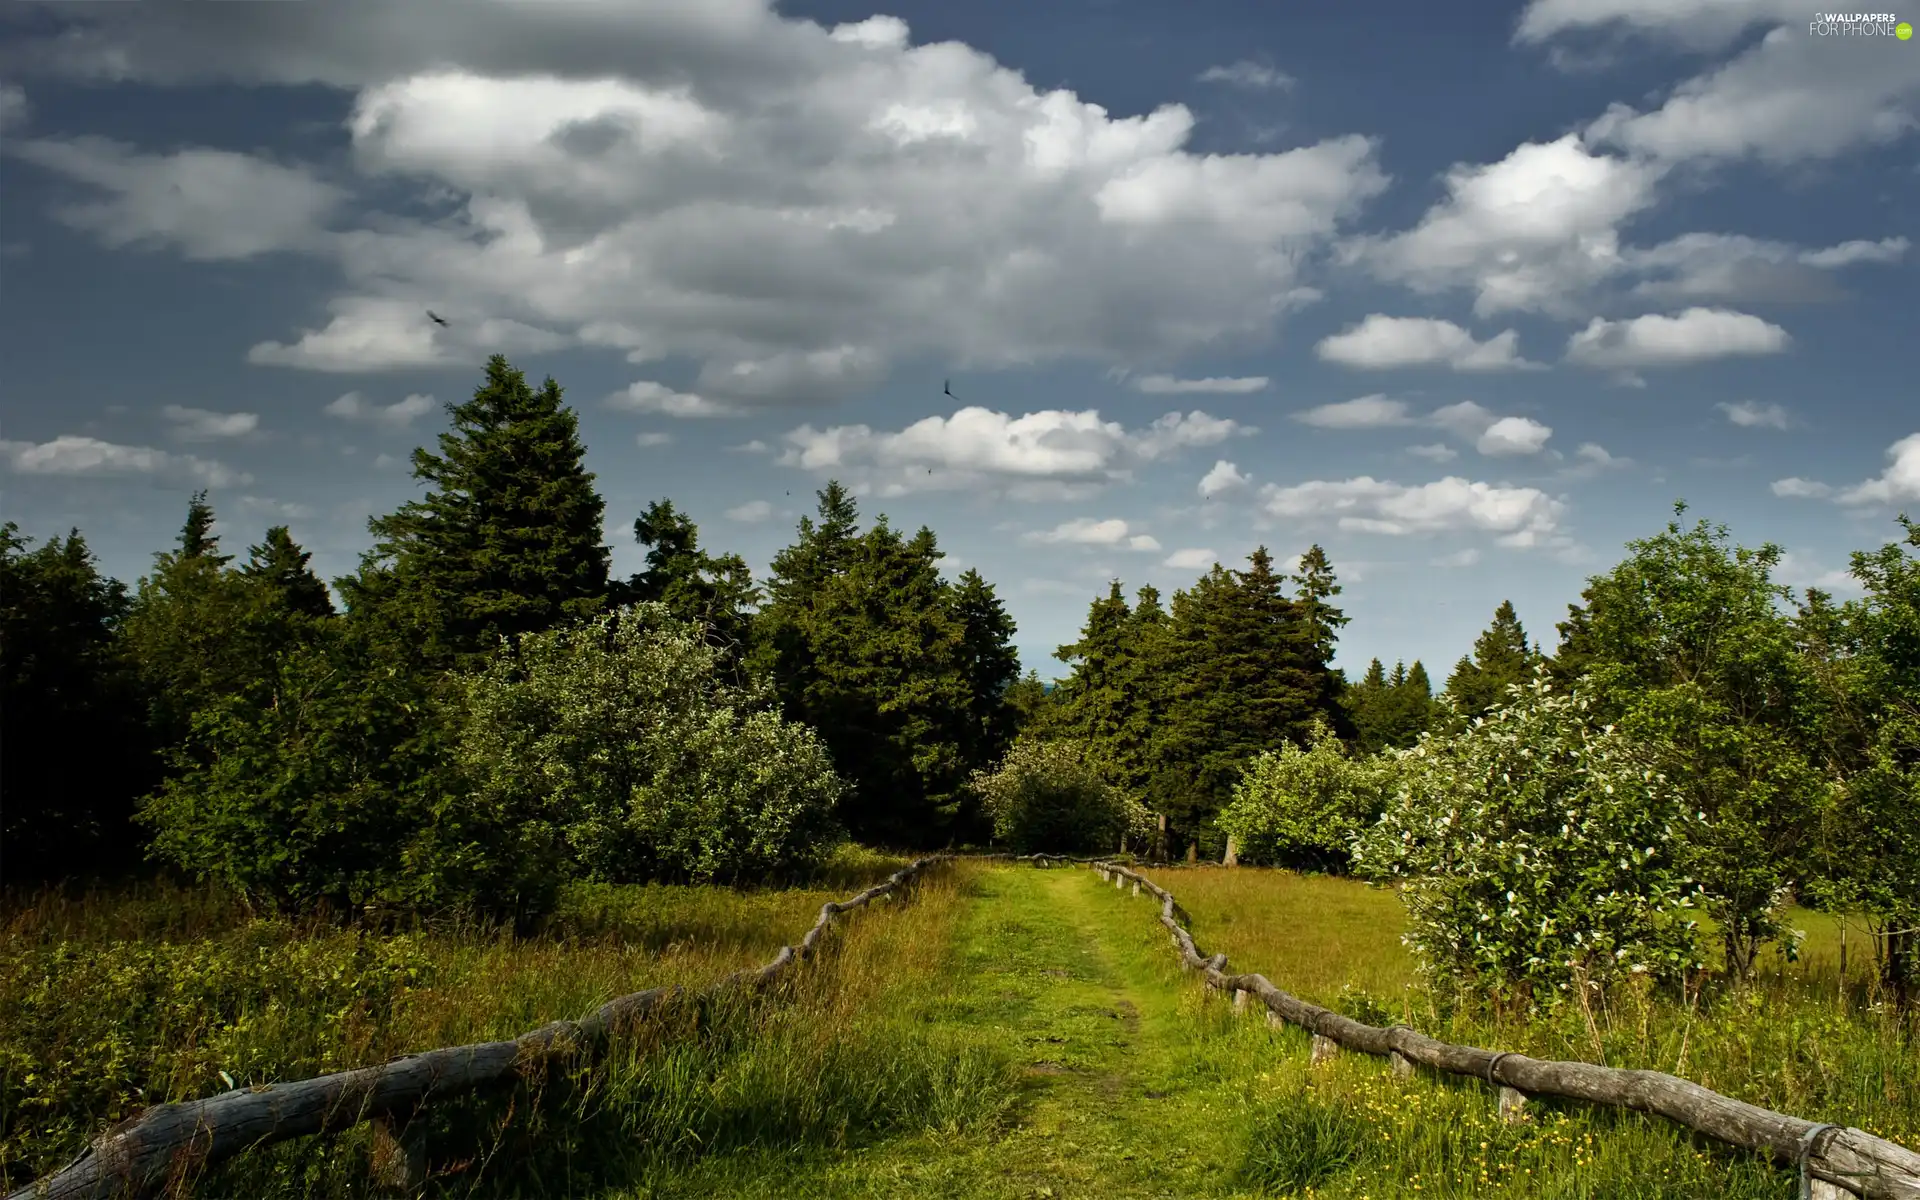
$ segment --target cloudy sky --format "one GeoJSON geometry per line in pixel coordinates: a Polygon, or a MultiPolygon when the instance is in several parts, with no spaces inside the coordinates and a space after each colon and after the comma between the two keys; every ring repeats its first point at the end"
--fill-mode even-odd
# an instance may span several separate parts
{"type": "Polygon", "coordinates": [[[714,544],[763,567],[828,477],[853,485],[867,514],[935,528],[953,563],[993,579],[1020,623],[1022,656],[1045,673],[1109,578],[1171,590],[1265,542],[1283,560],[1320,541],[1348,587],[1343,662],[1422,657],[1443,674],[1505,597],[1546,641],[1585,578],[1666,522],[1673,501],[1789,551],[1788,582],[1842,587],[1847,551],[1892,540],[1902,506],[1920,513],[1920,389],[1915,382],[1920,39],[1815,36],[1806,5],[1778,0],[1541,0],[1512,4],[1275,5],[1264,0],[887,0],[477,0],[471,3],[183,4],[8,5],[0,22],[0,477],[6,515],[38,538],[78,524],[114,574],[133,580],[177,531],[190,491],[210,487],[230,550],[285,521],[329,575],[348,570],[367,541],[365,519],[418,493],[405,464],[497,351],[567,389],[605,496],[618,569],[636,566],[631,520],[649,499],[672,496],[714,544]]]}

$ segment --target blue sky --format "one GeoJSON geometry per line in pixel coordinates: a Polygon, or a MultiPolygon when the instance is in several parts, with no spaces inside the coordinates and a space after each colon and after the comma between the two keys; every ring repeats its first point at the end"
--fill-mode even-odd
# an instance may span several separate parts
{"type": "Polygon", "coordinates": [[[1786,546],[1785,582],[1848,591],[1846,553],[1894,539],[1896,513],[1920,509],[1920,390],[1914,383],[1920,41],[1817,30],[1785,0],[1537,0],[1530,4],[1318,6],[1126,0],[767,4],[754,0],[198,5],[12,5],[0,23],[0,478],[5,514],[37,538],[79,525],[112,573],[133,581],[177,532],[190,491],[209,487],[229,550],[287,522],[328,576],[348,570],[368,542],[364,520],[418,493],[405,465],[496,350],[562,385],[579,412],[619,571],[637,566],[631,519],[661,495],[694,515],[708,543],[764,567],[827,477],[855,486],[865,513],[936,529],[953,565],[980,568],[1017,616],[1023,660],[1046,673],[1109,578],[1171,590],[1265,542],[1284,560],[1319,541],[1347,586],[1342,664],[1423,657],[1441,678],[1504,598],[1545,642],[1584,582],[1686,501],[1746,542],[1786,546]]]}

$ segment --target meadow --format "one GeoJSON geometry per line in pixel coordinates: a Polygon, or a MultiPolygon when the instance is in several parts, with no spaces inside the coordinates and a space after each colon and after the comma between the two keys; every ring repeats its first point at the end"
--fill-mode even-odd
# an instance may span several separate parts
{"type": "MultiPolygon", "coordinates": [[[[1501,1123],[1485,1086],[1428,1077],[1396,1080],[1383,1062],[1351,1053],[1311,1068],[1306,1034],[1238,1014],[1179,969],[1149,903],[1102,885],[1090,872],[960,862],[933,873],[904,898],[855,915],[822,955],[771,995],[681,1011],[566,1079],[431,1109],[407,1135],[426,1147],[430,1195],[647,1197],[718,1196],[1148,1197],[1157,1196],[1781,1198],[1796,1194],[1792,1173],[1638,1115],[1535,1103],[1521,1124],[1501,1123]]],[[[537,937],[476,925],[374,930],[255,917],[213,893],[152,885],[110,893],[13,897],[0,927],[0,1140],[9,1187],[64,1161],[105,1124],[152,1102],[382,1060],[414,1049],[513,1034],[657,982],[697,985],[766,958],[809,926],[820,904],[884,877],[900,861],[860,852],[795,886],[758,888],[577,888],[537,937]]],[[[1681,997],[1625,992],[1544,1018],[1497,1012],[1423,983],[1399,940],[1400,909],[1391,893],[1349,880],[1249,868],[1153,871],[1185,906],[1200,944],[1300,995],[1378,1024],[1400,1020],[1453,1041],[1678,1072],[1730,1094],[1807,1118],[1848,1122],[1910,1146],[1920,1142],[1920,1052],[1875,995],[1856,929],[1844,980],[1834,922],[1796,913],[1808,937],[1797,962],[1771,959],[1751,986],[1702,985],[1681,997]]],[[[191,1195],[363,1196],[379,1149],[367,1129],[258,1150],[211,1172],[191,1195]]]]}

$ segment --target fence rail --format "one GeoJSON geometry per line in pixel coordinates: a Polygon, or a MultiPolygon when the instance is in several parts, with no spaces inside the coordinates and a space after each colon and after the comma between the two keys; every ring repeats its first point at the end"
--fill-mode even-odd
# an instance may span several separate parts
{"type": "MultiPolygon", "coordinates": [[[[71,1164],[12,1193],[6,1200],[91,1200],[146,1195],[180,1176],[259,1146],[311,1134],[336,1133],[365,1122],[405,1116],[453,1096],[515,1081],[560,1061],[581,1061],[601,1053],[611,1039],[686,994],[679,987],[662,987],[617,997],[580,1021],[558,1020],[511,1040],[436,1049],[381,1064],[297,1081],[236,1089],[202,1099],[154,1106],[103,1133],[71,1164]]],[[[953,857],[942,854],[920,859],[847,900],[826,903],[801,942],[784,946],[766,965],[734,972],[700,994],[710,996],[731,988],[769,986],[812,953],[837,917],[903,888],[930,867],[953,857]]]]}
{"type": "Polygon", "coordinates": [[[1226,954],[1203,955],[1185,923],[1190,920],[1170,893],[1136,871],[1108,860],[1091,860],[1087,865],[1120,888],[1128,881],[1160,901],[1160,923],[1167,928],[1185,969],[1202,971],[1208,987],[1232,994],[1238,1006],[1246,995],[1258,996],[1273,1022],[1286,1022],[1314,1034],[1316,1058],[1334,1045],[1392,1059],[1397,1069],[1414,1063],[1448,1074],[1479,1079],[1503,1090],[1503,1102],[1530,1096],[1559,1097],[1653,1113],[1727,1144],[1767,1155],[1800,1169],[1803,1197],[1863,1196],[1873,1200],[1920,1200],[1920,1154],[1859,1129],[1803,1120],[1744,1103],[1667,1073],[1549,1060],[1446,1043],[1400,1024],[1380,1029],[1290,995],[1259,974],[1226,974],[1226,954]]]}

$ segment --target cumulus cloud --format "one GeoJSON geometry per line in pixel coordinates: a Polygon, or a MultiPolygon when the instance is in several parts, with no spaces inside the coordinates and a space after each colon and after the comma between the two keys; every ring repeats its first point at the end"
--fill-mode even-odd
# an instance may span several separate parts
{"type": "Polygon", "coordinates": [[[1785,330],[1756,316],[1730,310],[1693,307],[1672,316],[1650,314],[1619,321],[1594,318],[1586,328],[1570,336],[1566,354],[1567,361],[1591,367],[1628,370],[1639,368],[1683,366],[1725,357],[1765,355],[1783,352],[1792,341],[1785,330]]]}
{"type": "Polygon", "coordinates": [[[1250,486],[1251,481],[1249,477],[1241,473],[1234,463],[1219,459],[1198,484],[1199,494],[1204,498],[1222,498],[1240,494],[1250,486]]]}
{"type": "Polygon", "coordinates": [[[968,488],[998,483],[1026,496],[1074,494],[1071,485],[1095,485],[1128,479],[1136,466],[1168,457],[1186,448],[1212,446],[1255,431],[1249,426],[1202,412],[1168,413],[1145,428],[1130,430],[1119,423],[1102,419],[1097,411],[1040,410],[1016,417],[971,405],[947,416],[931,415],[897,432],[876,431],[865,424],[814,429],[810,424],[787,433],[779,463],[819,473],[854,470],[870,473],[871,486],[888,495],[920,490],[968,488]]]}
{"type": "Polygon", "coordinates": [[[31,139],[11,144],[9,153],[90,190],[96,198],[59,204],[53,213],[66,224],[88,232],[110,247],[169,248],[192,260],[242,260],[277,251],[316,251],[325,248],[324,225],[345,195],[303,167],[282,165],[248,155],[198,147],[167,154],[147,154],[125,144],[97,137],[31,139]]]}
{"type": "Polygon", "coordinates": [[[1434,443],[1416,445],[1408,448],[1407,453],[1437,462],[1446,462],[1458,457],[1458,452],[1451,447],[1444,443],[1434,443]]]}
{"type": "Polygon", "coordinates": [[[1847,295],[1834,281],[1833,272],[1859,264],[1890,264],[1902,260],[1910,246],[1908,239],[1896,236],[1875,241],[1855,239],[1817,250],[1780,242],[1728,234],[1690,233],[1649,248],[1625,251],[1625,269],[1650,276],[1633,287],[1634,294],[1667,301],[1692,302],[1726,301],[1788,303],[1808,303],[1840,300],[1847,295]]]}
{"type": "Polygon", "coordinates": [[[26,474],[81,476],[120,475],[175,476],[194,479],[213,487],[252,483],[252,475],[234,470],[218,462],[189,455],[172,454],[155,448],[112,443],[88,436],[63,435],[43,443],[0,440],[0,459],[15,471],[26,474]]]}
{"type": "Polygon", "coordinates": [[[1481,454],[1491,456],[1510,456],[1535,454],[1541,450],[1551,435],[1551,428],[1530,418],[1518,417],[1505,417],[1494,421],[1477,439],[1476,448],[1481,454]]]}
{"type": "Polygon", "coordinates": [[[1774,495],[1787,498],[1827,498],[1833,494],[1834,490],[1830,485],[1797,477],[1790,477],[1773,482],[1770,489],[1774,495]]]}
{"type": "Polygon", "coordinates": [[[1292,76],[1273,68],[1246,59],[1229,64],[1209,67],[1197,77],[1199,82],[1219,83],[1250,90],[1284,90],[1293,88],[1297,82],[1292,76]]]}
{"type": "Polygon", "coordinates": [[[1087,518],[1077,518],[1062,523],[1048,530],[1030,532],[1023,535],[1023,540],[1044,544],[1073,544],[1116,547],[1120,546],[1139,551],[1158,551],[1161,545],[1152,536],[1134,531],[1128,522],[1117,518],[1102,520],[1087,518]]]}
{"type": "Polygon", "coordinates": [[[1306,424],[1324,428],[1343,429],[1374,428],[1411,424],[1415,422],[1405,403],[1378,393],[1345,401],[1326,404],[1294,414],[1294,419],[1306,424]]]}
{"type": "Polygon", "coordinates": [[[753,500],[725,510],[724,515],[730,520],[745,523],[757,523],[767,519],[773,515],[774,509],[771,503],[763,500],[753,500]]]}
{"type": "Polygon", "coordinates": [[[1706,51],[1722,46],[1756,24],[1806,19],[1810,10],[1803,2],[1796,7],[1787,0],[1530,0],[1517,26],[1515,41],[1533,45],[1573,33],[1604,31],[1641,34],[1706,51]]]}
{"type": "Polygon", "coordinates": [[[1452,322],[1438,319],[1393,317],[1372,313],[1352,329],[1327,337],[1317,344],[1316,353],[1323,360],[1353,367],[1378,369],[1423,366],[1445,366],[1457,371],[1494,371],[1519,369],[1535,366],[1517,356],[1517,332],[1509,329],[1482,342],[1476,341],[1468,330],[1452,322]]]}
{"type": "Polygon", "coordinates": [[[1446,175],[1447,197],[1432,208],[1415,228],[1401,234],[1355,238],[1341,249],[1345,260],[1364,266],[1377,277],[1429,295],[1462,288],[1475,292],[1474,312],[1481,317],[1517,310],[1567,317],[1579,312],[1581,294],[1616,274],[1623,266],[1618,228],[1628,218],[1652,206],[1663,167],[1590,151],[1575,134],[1551,142],[1522,144],[1499,162],[1485,165],[1456,164],[1446,175]]]}
{"type": "Polygon", "coordinates": [[[1920,432],[1901,438],[1887,449],[1888,464],[1881,475],[1839,492],[1834,497],[1839,503],[1847,505],[1898,504],[1920,500],[1920,432]]]}
{"type": "Polygon", "coordinates": [[[1210,568],[1219,560],[1215,551],[1209,548],[1184,548],[1175,551],[1165,559],[1162,565],[1168,568],[1191,570],[1205,570],[1210,568]]]}
{"type": "Polygon", "coordinates": [[[1617,146],[1643,158],[1668,162],[1751,159],[1774,166],[1828,160],[1869,147],[1891,143],[1920,125],[1920,62],[1893,46],[1886,53],[1855,38],[1812,36],[1807,26],[1813,11],[1805,7],[1776,15],[1785,22],[1728,62],[1678,85],[1657,108],[1641,111],[1617,102],[1587,128],[1586,135],[1594,143],[1617,146]]]}
{"type": "Polygon", "coordinates": [[[1732,403],[1720,403],[1715,406],[1725,414],[1732,424],[1745,428],[1770,428],[1780,430],[1787,430],[1792,422],[1791,416],[1785,407],[1776,403],[1763,403],[1752,401],[1741,401],[1732,403]]]}
{"type": "Polygon", "coordinates": [[[204,409],[167,404],[162,410],[163,415],[172,423],[175,436],[185,440],[214,440],[244,436],[257,430],[260,421],[257,414],[246,412],[222,413],[204,409]]]}
{"type": "Polygon", "coordinates": [[[1259,507],[1265,515],[1293,522],[1328,520],[1344,531],[1404,536],[1460,531],[1479,531],[1495,534],[1501,544],[1519,548],[1563,544],[1566,539],[1558,530],[1565,505],[1559,500],[1535,488],[1506,486],[1452,476],[1427,484],[1407,485],[1362,476],[1343,480],[1314,480],[1292,485],[1264,484],[1257,493],[1259,507]]]}
{"type": "Polygon", "coordinates": [[[723,402],[764,405],[828,402],[872,385],[897,361],[933,357],[981,370],[1054,361],[1168,361],[1192,350],[1263,341],[1286,312],[1311,295],[1300,274],[1386,185],[1371,138],[1346,135],[1275,153],[1209,154],[1190,147],[1196,118],[1180,104],[1120,118],[1064,89],[1038,90],[1018,72],[957,41],[915,46],[904,23],[887,17],[830,28],[745,0],[707,4],[480,6],[457,21],[355,5],[320,20],[293,5],[221,22],[181,6],[120,14],[91,9],[61,38],[17,38],[17,61],[124,80],[324,83],[353,91],[350,163],[396,206],[327,238],[321,249],[345,278],[329,323],[257,347],[254,360],[325,369],[432,366],[467,354],[476,321],[507,321],[526,338],[614,347],[638,363],[685,357],[702,365],[692,392],[723,402]],[[452,296],[471,310],[452,330],[425,327],[418,310],[452,296]]]}
{"type": "Polygon", "coordinates": [[[744,411],[739,407],[717,401],[696,393],[681,392],[654,381],[641,380],[608,397],[605,402],[607,407],[630,412],[648,413],[687,418],[739,416],[744,411]]]}
{"type": "Polygon", "coordinates": [[[1163,374],[1154,374],[1135,378],[1132,383],[1134,390],[1149,394],[1220,394],[1233,395],[1248,394],[1266,389],[1271,381],[1267,376],[1237,377],[1210,377],[1194,379],[1183,379],[1163,374]]]}
{"type": "Polygon", "coordinates": [[[417,418],[433,410],[437,406],[432,395],[411,394],[389,405],[380,405],[369,402],[359,392],[348,392],[326,405],[323,411],[330,416],[346,420],[361,421],[399,428],[408,426],[417,418]]]}

